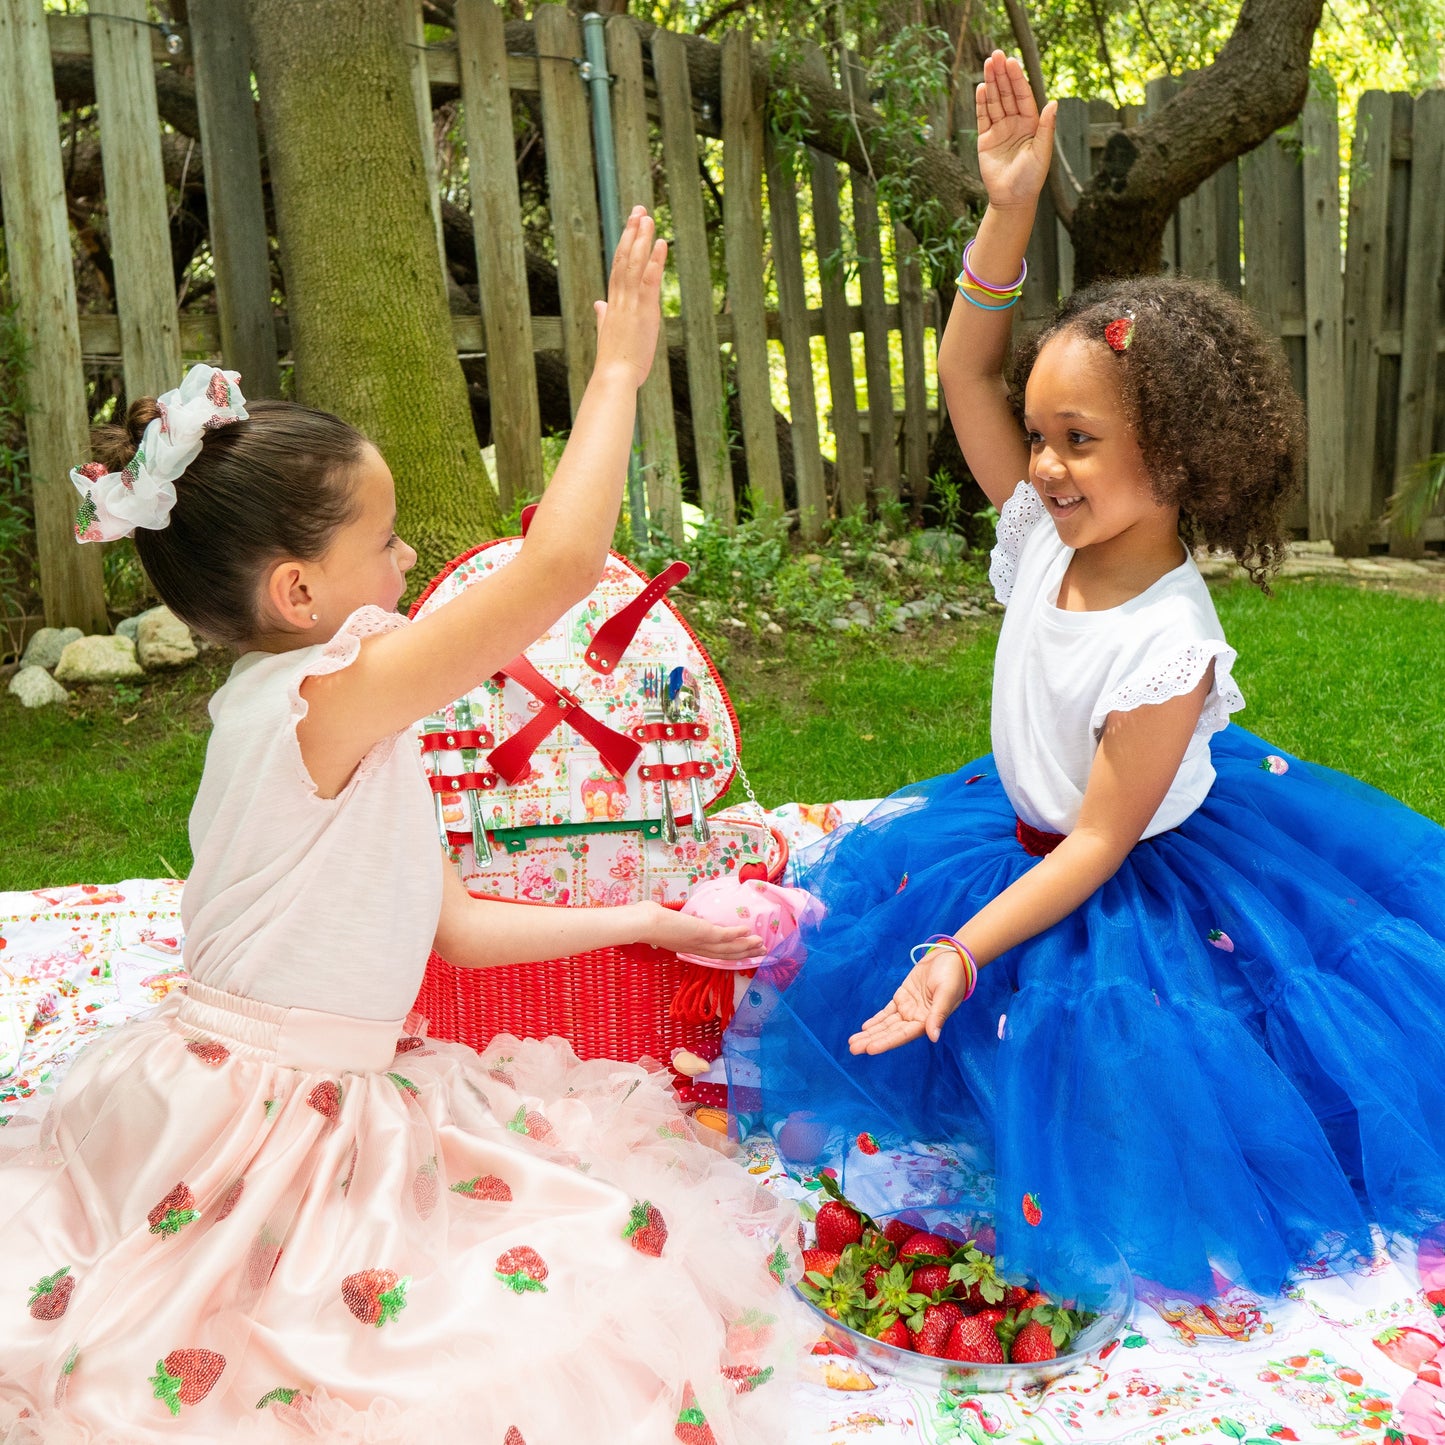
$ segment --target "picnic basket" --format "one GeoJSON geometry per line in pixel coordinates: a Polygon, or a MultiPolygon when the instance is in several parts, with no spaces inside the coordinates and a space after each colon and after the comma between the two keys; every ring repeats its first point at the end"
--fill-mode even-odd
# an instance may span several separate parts
{"type": "MultiPolygon", "coordinates": [[[[693,837],[690,792],[696,778],[705,809],[726,793],[738,768],[739,734],[736,714],[709,655],[666,594],[689,570],[675,561],[652,579],[618,553],[611,553],[597,588],[520,657],[419,729],[418,742],[437,802],[439,830],[469,892],[541,906],[614,905],[646,899],[679,907],[696,884],[716,876],[781,876],[788,847],[753,802],[708,815],[709,842],[693,837]],[[679,725],[663,720],[645,685],[647,670],[684,665],[698,681],[697,721],[679,725]],[[679,839],[663,838],[661,798],[669,787],[679,839]]],[[[540,963],[485,969],[457,968],[433,953],[417,1003],[435,1036],[482,1047],[496,1034],[566,1038],[580,1057],[667,1061],[678,1048],[714,1059],[743,974],[706,969],[645,945],[627,945],[540,963]]],[[[431,582],[411,610],[419,618],[512,560],[521,537],[488,542],[456,558],[431,582]]]]}

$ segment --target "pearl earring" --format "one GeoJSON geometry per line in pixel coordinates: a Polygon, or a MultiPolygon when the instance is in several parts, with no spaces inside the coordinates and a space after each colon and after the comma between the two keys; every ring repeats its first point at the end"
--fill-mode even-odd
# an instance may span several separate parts
{"type": "Polygon", "coordinates": [[[310,613],[310,620],[314,622],[319,620],[318,614],[314,613],[310,613]]]}

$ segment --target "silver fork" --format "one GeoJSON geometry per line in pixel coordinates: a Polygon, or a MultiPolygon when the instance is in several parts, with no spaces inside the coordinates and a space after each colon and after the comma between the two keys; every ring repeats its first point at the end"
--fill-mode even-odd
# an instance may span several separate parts
{"type": "MultiPolygon", "coordinates": [[[[494,862],[488,836],[481,800],[476,790],[470,788],[467,792],[475,861],[479,869],[489,869],[494,862]]],[[[474,719],[469,696],[463,695],[453,706],[459,730],[473,730],[474,719]]],[[[475,772],[477,752],[474,748],[461,749],[461,761],[464,772],[475,772]]]]}
{"type": "MultiPolygon", "coordinates": [[[[698,690],[694,676],[685,667],[676,667],[667,677],[665,712],[669,721],[680,726],[697,722],[699,714],[698,690]]],[[[708,842],[711,836],[704,810],[700,782],[695,774],[689,780],[691,804],[691,825],[694,838],[700,842],[708,842]]],[[[689,765],[696,761],[691,740],[684,734],[682,744],[684,759],[689,765]]]]}
{"type": "MultiPolygon", "coordinates": [[[[663,668],[649,665],[644,670],[643,686],[644,698],[644,720],[649,723],[662,723],[666,721],[663,708],[664,688],[663,668]]],[[[661,819],[662,835],[667,844],[677,843],[678,835],[665,773],[667,764],[663,741],[659,737],[657,744],[661,798],[661,819]]]]}

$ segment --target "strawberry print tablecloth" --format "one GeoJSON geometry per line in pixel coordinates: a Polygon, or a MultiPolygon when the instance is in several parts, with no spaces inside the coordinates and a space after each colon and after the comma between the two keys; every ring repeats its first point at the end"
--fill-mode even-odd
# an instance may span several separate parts
{"type": "MultiPolygon", "coordinates": [[[[1208,1303],[1169,1298],[1142,1288],[1131,1325],[1101,1364],[1077,1371],[1039,1392],[963,1396],[933,1392],[866,1375],[842,1356],[813,1356],[811,1380],[798,1388],[791,1419],[779,1421],[779,1441],[794,1445],[965,1441],[1049,1445],[1069,1441],[1167,1445],[1171,1442],[1420,1442],[1445,1445],[1445,1248],[1428,1241],[1413,1264],[1394,1264],[1382,1253],[1367,1272],[1347,1278],[1308,1280],[1283,1299],[1263,1299],[1237,1292],[1208,1303]]],[[[130,880],[113,885],[76,885],[0,895],[0,1152],[26,1141],[71,1058],[96,1033],[157,1003],[181,981],[180,884],[172,880],[130,880]]],[[[866,810],[866,804],[778,809],[773,818],[801,845],[866,810]]],[[[739,1164],[781,1190],[805,1197],[818,1184],[785,1172],[769,1138],[747,1140],[739,1164]]],[[[916,1171],[918,1154],[897,1163],[916,1171]]]]}

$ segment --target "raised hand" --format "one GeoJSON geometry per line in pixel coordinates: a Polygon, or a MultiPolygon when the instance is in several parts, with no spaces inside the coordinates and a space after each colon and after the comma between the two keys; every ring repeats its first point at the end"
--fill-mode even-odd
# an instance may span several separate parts
{"type": "Polygon", "coordinates": [[[644,207],[636,206],[629,217],[615,253],[608,288],[608,300],[594,303],[598,322],[597,371],[619,368],[633,375],[638,386],[646,379],[655,355],[660,324],[660,290],[668,243],[655,237],[655,223],[644,207]]]}
{"type": "Polygon", "coordinates": [[[991,205],[1000,208],[1034,203],[1046,184],[1053,153],[1057,102],[1049,101],[1040,113],[1020,62],[998,50],[985,59],[984,80],[976,89],[979,171],[991,205]]]}
{"type": "Polygon", "coordinates": [[[934,948],[910,970],[886,1007],[865,1021],[859,1032],[850,1037],[849,1047],[852,1054],[878,1054],[914,1040],[925,1034],[933,1042],[937,1042],[944,1022],[963,999],[967,984],[963,964],[952,948],[934,948]]]}

